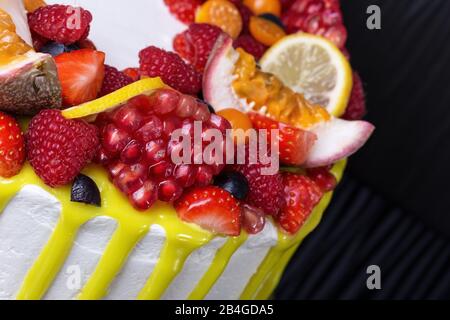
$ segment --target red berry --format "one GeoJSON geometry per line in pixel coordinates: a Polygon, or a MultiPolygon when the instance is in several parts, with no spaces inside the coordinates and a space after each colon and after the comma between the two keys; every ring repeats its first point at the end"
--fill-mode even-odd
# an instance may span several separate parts
{"type": "Polygon", "coordinates": [[[234,41],[234,47],[237,48],[242,48],[248,53],[252,55],[258,60],[263,56],[267,49],[267,47],[261,43],[257,41],[254,37],[249,34],[244,34],[234,41]]]}
{"type": "Polygon", "coordinates": [[[99,145],[98,131],[96,127],[80,120],[73,120],[65,119],[58,110],[43,110],[31,120],[26,136],[28,159],[39,177],[41,177],[46,184],[52,187],[64,186],[71,182],[90,161],[92,160],[98,149],[99,145]]]}
{"type": "Polygon", "coordinates": [[[323,193],[317,185],[309,178],[305,176],[289,173],[285,173],[283,177],[285,201],[286,205],[280,213],[277,219],[281,227],[290,234],[296,234],[306,222],[315,207],[320,201],[323,195],[323,193]]]}
{"type": "Polygon", "coordinates": [[[201,74],[196,71],[192,66],[186,64],[177,54],[160,49],[153,46],[151,46],[139,52],[140,62],[140,73],[142,76],[155,77],[159,76],[166,84],[183,93],[196,95],[201,89],[201,74]]]}
{"type": "Polygon", "coordinates": [[[61,85],[64,104],[68,106],[77,105],[96,99],[102,87],[104,76],[104,67],[105,53],[88,49],[82,49],[58,55],[55,59],[58,71],[58,75],[61,85]]]}
{"type": "Polygon", "coordinates": [[[340,48],[344,48],[347,38],[347,31],[343,24],[343,18],[339,1],[335,0],[295,0],[290,4],[288,9],[283,12],[282,16],[282,20],[286,28],[288,33],[294,33],[301,31],[318,35],[324,36],[334,43],[340,48]]]}
{"type": "Polygon", "coordinates": [[[354,83],[353,88],[351,95],[349,104],[343,117],[343,119],[350,120],[358,120],[362,119],[365,115],[367,110],[366,107],[366,102],[364,89],[362,81],[358,73],[354,71],[353,75],[353,79],[354,83]]]}
{"type": "Polygon", "coordinates": [[[258,208],[251,206],[245,203],[242,207],[242,224],[244,228],[248,234],[257,234],[263,231],[266,223],[266,219],[264,211],[258,208]]]}
{"type": "Polygon", "coordinates": [[[146,180],[140,188],[133,192],[129,197],[135,207],[140,210],[146,210],[152,206],[157,200],[158,196],[157,186],[155,182],[151,180],[146,180]]]}
{"type": "Polygon", "coordinates": [[[105,73],[103,82],[102,87],[99,94],[100,97],[106,95],[132,83],[132,79],[122,72],[119,71],[115,68],[107,65],[105,65],[105,73]]]}
{"type": "Polygon", "coordinates": [[[169,7],[170,12],[182,22],[188,24],[194,22],[195,18],[195,13],[198,7],[202,4],[202,0],[164,0],[165,4],[169,7]]]}
{"type": "Polygon", "coordinates": [[[247,160],[245,165],[237,165],[233,166],[233,170],[239,172],[245,176],[248,182],[249,188],[249,193],[246,200],[247,203],[255,207],[262,209],[266,214],[270,215],[277,216],[280,210],[284,206],[283,187],[282,175],[278,173],[272,175],[264,174],[267,173],[261,170],[270,166],[258,163],[254,164],[249,163],[250,158],[247,151],[247,160]]]}
{"type": "Polygon", "coordinates": [[[214,186],[195,188],[181,197],[175,204],[178,215],[182,220],[190,223],[194,223],[211,232],[231,236],[239,236],[241,229],[241,209],[237,200],[233,198],[231,194],[226,191],[214,186]]]}
{"type": "Polygon", "coordinates": [[[200,24],[194,23],[189,26],[189,29],[177,35],[174,40],[174,49],[180,56],[194,66],[198,72],[203,72],[211,52],[215,44],[217,39],[223,32],[221,29],[215,26],[207,24],[200,24]]]}
{"type": "Polygon", "coordinates": [[[254,128],[260,130],[267,130],[269,144],[271,141],[271,129],[277,129],[279,134],[279,145],[280,161],[284,164],[298,166],[304,164],[312,147],[317,139],[316,135],[310,132],[273,120],[270,118],[251,112],[249,116],[254,128]]]}
{"type": "Polygon", "coordinates": [[[0,177],[9,178],[19,173],[25,160],[25,146],[22,132],[18,124],[14,118],[0,111],[0,177]]]}
{"type": "Polygon", "coordinates": [[[28,20],[31,30],[43,37],[54,41],[68,45],[87,38],[89,31],[89,27],[92,20],[92,16],[90,12],[78,7],[77,8],[64,5],[48,5],[38,9],[28,15],[28,20]]]}
{"type": "Polygon", "coordinates": [[[324,193],[329,192],[335,189],[337,185],[337,181],[335,176],[331,173],[328,167],[323,167],[319,168],[307,169],[307,176],[316,183],[316,184],[324,193]]]}

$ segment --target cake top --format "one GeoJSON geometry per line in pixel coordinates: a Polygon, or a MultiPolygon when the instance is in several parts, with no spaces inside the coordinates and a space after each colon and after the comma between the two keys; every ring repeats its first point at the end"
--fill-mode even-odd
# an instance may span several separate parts
{"type": "Polygon", "coordinates": [[[345,48],[346,33],[338,0],[323,0],[320,7],[307,0],[285,1],[194,0],[138,1],[127,7],[113,1],[49,1],[48,5],[40,0],[0,2],[0,33],[14,37],[0,37],[0,56],[3,62],[0,84],[0,182],[7,198],[25,184],[37,184],[54,194],[68,207],[70,202],[85,206],[90,211],[114,216],[111,210],[120,207],[128,212],[117,218],[139,229],[139,224],[158,220],[169,228],[185,227],[183,233],[196,233],[191,238],[203,239],[207,234],[235,236],[260,233],[268,219],[273,219],[285,235],[296,235],[324,195],[334,189],[337,183],[336,166],[342,170],[342,161],[362,147],[375,128],[360,118],[364,112],[364,98],[359,78],[351,69],[345,48]],[[26,42],[27,33],[32,35],[33,49],[26,42]],[[41,74],[39,82],[34,81],[36,72],[41,74]]]}

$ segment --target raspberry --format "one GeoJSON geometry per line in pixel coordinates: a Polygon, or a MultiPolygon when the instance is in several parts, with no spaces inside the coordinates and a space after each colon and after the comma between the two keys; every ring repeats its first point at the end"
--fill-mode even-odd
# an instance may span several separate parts
{"type": "Polygon", "coordinates": [[[340,48],[344,48],[347,38],[347,31],[343,23],[343,16],[340,8],[340,4],[338,0],[296,0],[291,5],[289,9],[283,13],[282,18],[283,22],[286,27],[288,33],[295,33],[300,31],[323,36],[333,42],[340,48]]]}
{"type": "Polygon", "coordinates": [[[366,105],[365,94],[363,84],[361,79],[358,73],[354,71],[353,76],[354,82],[353,89],[351,95],[349,104],[343,117],[343,119],[350,120],[360,120],[365,116],[366,112],[366,105]]]}
{"type": "Polygon", "coordinates": [[[211,52],[215,44],[217,39],[223,32],[219,27],[207,24],[200,24],[194,23],[189,26],[189,29],[177,35],[174,40],[174,49],[180,56],[194,66],[198,72],[203,72],[211,52]]]}
{"type": "Polygon", "coordinates": [[[195,95],[201,90],[201,74],[196,71],[192,66],[188,65],[182,60],[180,56],[172,52],[168,52],[153,46],[151,46],[139,52],[140,62],[140,72],[141,76],[155,77],[159,76],[166,84],[183,93],[195,95]]]}
{"type": "Polygon", "coordinates": [[[123,87],[132,83],[132,79],[122,72],[118,71],[116,68],[106,65],[105,66],[105,74],[101,90],[99,96],[103,96],[113,92],[123,87]]]}
{"type": "Polygon", "coordinates": [[[247,52],[255,57],[255,59],[259,60],[267,50],[267,47],[259,42],[249,34],[245,34],[240,36],[236,41],[235,39],[234,44],[233,44],[235,48],[241,48],[245,50],[247,52]]]}
{"type": "MultiPolygon", "coordinates": [[[[217,127],[219,115],[211,115],[206,104],[188,95],[183,95],[173,90],[167,89],[159,89],[149,96],[143,95],[136,97],[117,109],[107,113],[100,114],[97,118],[96,125],[100,128],[101,136],[101,147],[97,155],[96,160],[107,168],[113,182],[129,199],[132,204],[139,210],[149,209],[157,199],[166,202],[172,202],[178,199],[182,194],[184,189],[194,186],[206,186],[211,184],[213,177],[220,173],[215,170],[216,165],[192,164],[193,156],[189,159],[191,163],[173,163],[172,154],[179,155],[184,152],[184,146],[180,141],[172,140],[173,131],[180,128],[185,135],[191,134],[190,151],[194,150],[194,120],[202,121],[203,132],[210,128],[216,128],[224,134],[230,126],[217,127]]],[[[204,143],[204,149],[211,143],[204,143]]]]}
{"type": "Polygon", "coordinates": [[[194,22],[195,18],[195,13],[198,8],[203,2],[200,0],[164,0],[165,4],[169,7],[169,11],[182,22],[188,24],[194,22]]]}
{"type": "Polygon", "coordinates": [[[76,8],[64,5],[48,5],[40,8],[28,15],[29,25],[31,30],[43,37],[66,45],[75,43],[77,41],[86,39],[89,33],[90,24],[92,20],[92,16],[90,12],[81,8],[76,8]]]}
{"type": "Polygon", "coordinates": [[[69,184],[92,159],[97,151],[99,144],[98,131],[96,127],[80,120],[69,120],[64,118],[59,110],[43,110],[36,116],[31,121],[26,137],[28,158],[37,175],[48,185],[52,187],[57,187],[69,184]]]}
{"type": "MultiPolygon", "coordinates": [[[[261,170],[269,166],[264,164],[253,164],[237,165],[233,166],[233,170],[238,171],[246,177],[249,187],[249,193],[246,200],[248,204],[261,209],[268,215],[277,216],[280,210],[280,209],[284,207],[283,188],[284,190],[282,175],[278,173],[271,175],[264,175],[261,170]]],[[[248,150],[247,152],[247,157],[248,159],[248,150]]]]}

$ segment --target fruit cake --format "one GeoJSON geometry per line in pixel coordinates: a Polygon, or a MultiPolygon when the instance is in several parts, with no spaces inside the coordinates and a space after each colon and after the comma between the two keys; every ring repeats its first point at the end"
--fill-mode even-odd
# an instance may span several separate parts
{"type": "Polygon", "coordinates": [[[51,0],[0,0],[0,299],[268,299],[275,289],[289,260],[305,238],[319,223],[343,174],[347,158],[364,146],[375,128],[361,119],[365,112],[364,92],[360,77],[351,67],[345,45],[347,36],[338,0],[207,0],[137,0],[125,7],[120,0],[51,0]]]}

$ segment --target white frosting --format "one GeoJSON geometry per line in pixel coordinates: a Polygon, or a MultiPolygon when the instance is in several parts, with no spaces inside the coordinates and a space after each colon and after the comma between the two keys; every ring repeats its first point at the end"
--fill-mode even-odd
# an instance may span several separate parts
{"type": "Polygon", "coordinates": [[[127,2],[120,0],[47,0],[47,4],[67,4],[75,6],[79,6],[90,11],[93,15],[93,19],[89,38],[95,43],[98,49],[105,52],[107,63],[120,69],[131,67],[137,67],[139,63],[138,55],[139,51],[150,45],[153,45],[168,50],[172,50],[172,42],[175,35],[185,30],[187,27],[171,15],[163,0],[134,0],[127,2]]]}
{"type": "MultiPolygon", "coordinates": [[[[13,299],[19,290],[28,271],[49,239],[60,216],[61,206],[58,200],[39,187],[33,186],[26,186],[16,195],[0,215],[0,299],[13,299]]],[[[106,217],[98,217],[83,225],[78,234],[73,247],[64,265],[46,294],[45,299],[75,299],[94,271],[117,226],[117,221],[106,217]]],[[[269,222],[264,231],[255,236],[251,236],[235,253],[221,276],[208,294],[207,299],[237,299],[268,252],[277,242],[278,237],[276,228],[269,222]]],[[[166,238],[164,230],[156,224],[137,245],[111,286],[106,299],[135,299],[147,281],[158,261],[159,255],[166,238]]],[[[192,253],[185,262],[182,270],[171,284],[163,296],[163,299],[186,299],[209,268],[218,250],[224,245],[226,238],[217,237],[208,244],[192,253]]]]}

